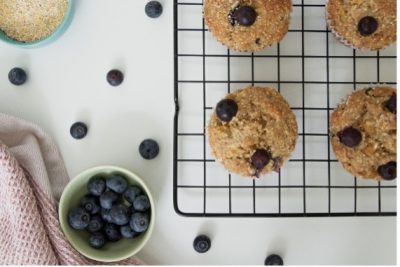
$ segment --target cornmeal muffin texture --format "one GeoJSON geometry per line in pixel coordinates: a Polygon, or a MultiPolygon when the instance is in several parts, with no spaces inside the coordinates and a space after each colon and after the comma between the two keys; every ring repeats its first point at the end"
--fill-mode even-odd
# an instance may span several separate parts
{"type": "Polygon", "coordinates": [[[338,160],[340,161],[345,169],[354,175],[365,178],[391,180],[396,178],[396,102],[396,90],[386,86],[378,86],[355,91],[352,95],[334,111],[331,117],[331,143],[338,160]]]}
{"type": "Polygon", "coordinates": [[[328,25],[339,40],[345,44],[355,48],[363,48],[371,50],[378,50],[395,42],[396,40],[396,25],[397,21],[396,12],[396,0],[329,0],[326,7],[328,25]]]}
{"type": "Polygon", "coordinates": [[[281,41],[288,31],[290,15],[292,8],[291,0],[204,0],[204,15],[205,21],[209,29],[214,35],[216,39],[231,49],[239,51],[258,51],[266,47],[281,41]]]}
{"type": "Polygon", "coordinates": [[[22,42],[31,42],[38,41],[45,38],[55,31],[61,23],[67,11],[69,2],[66,0],[0,0],[0,30],[4,32],[9,38],[22,42]]]}
{"type": "Polygon", "coordinates": [[[270,88],[252,87],[248,87],[227,95],[217,106],[216,110],[212,115],[208,127],[208,132],[209,142],[214,156],[219,161],[230,171],[245,176],[259,176],[280,168],[291,153],[295,147],[297,136],[297,124],[296,119],[287,102],[275,89],[270,88]],[[224,113],[218,108],[227,109],[222,103],[231,105],[236,105],[236,109],[230,109],[237,112],[231,113],[228,112],[230,118],[224,117],[224,113]]]}

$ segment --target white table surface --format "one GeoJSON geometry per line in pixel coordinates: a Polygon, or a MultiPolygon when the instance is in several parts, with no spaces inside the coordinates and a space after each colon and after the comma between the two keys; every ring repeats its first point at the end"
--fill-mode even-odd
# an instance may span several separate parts
{"type": "Polygon", "coordinates": [[[165,13],[158,19],[150,19],[145,16],[144,10],[145,0],[78,0],[74,18],[67,32],[56,42],[41,48],[26,50],[0,43],[0,110],[36,123],[53,136],[60,149],[71,177],[90,167],[105,164],[112,164],[127,168],[142,176],[155,196],[157,217],[154,235],[138,256],[150,264],[263,264],[265,257],[271,253],[281,254],[286,264],[396,264],[396,218],[384,218],[187,218],[179,216],[174,212],[172,199],[173,95],[173,0],[162,0],[165,13]],[[138,153],[138,144],[147,137],[157,139],[162,150],[155,160],[147,161],[142,159],[138,153]],[[8,70],[16,66],[22,67],[28,71],[29,81],[21,87],[12,86],[7,79],[8,70]],[[207,233],[212,239],[212,249],[202,256],[192,249],[193,240],[198,233],[207,233]],[[71,138],[69,132],[70,125],[76,121],[85,121],[89,127],[89,134],[85,139],[78,141],[71,138]],[[105,74],[112,68],[119,68],[125,72],[125,82],[119,87],[110,87],[105,80],[105,74]]]}

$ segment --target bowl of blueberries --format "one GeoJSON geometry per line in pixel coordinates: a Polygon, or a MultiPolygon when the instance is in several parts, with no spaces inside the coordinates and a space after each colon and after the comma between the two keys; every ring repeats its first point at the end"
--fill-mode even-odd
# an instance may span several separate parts
{"type": "Polygon", "coordinates": [[[61,227],[67,239],[74,248],[83,255],[91,259],[104,262],[113,262],[128,258],[136,254],[146,243],[149,239],[154,227],[155,212],[153,199],[147,186],[137,175],[123,168],[112,166],[100,166],[83,171],[67,185],[61,197],[59,205],[59,218],[61,227]]]}

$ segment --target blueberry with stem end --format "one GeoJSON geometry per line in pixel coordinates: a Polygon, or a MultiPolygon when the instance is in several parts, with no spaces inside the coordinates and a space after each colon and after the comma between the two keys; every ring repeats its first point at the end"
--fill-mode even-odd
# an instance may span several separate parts
{"type": "Polygon", "coordinates": [[[140,145],[139,146],[139,152],[140,154],[143,158],[148,160],[153,159],[158,156],[159,150],[159,146],[157,142],[155,140],[151,139],[147,139],[143,141],[142,141],[140,145]]]}
{"type": "Polygon", "coordinates": [[[148,214],[147,213],[135,212],[132,216],[129,223],[130,227],[136,232],[140,233],[146,231],[148,228],[150,219],[148,214]]]}
{"type": "Polygon", "coordinates": [[[87,135],[88,129],[87,125],[85,123],[81,122],[75,122],[70,128],[70,132],[71,136],[75,139],[82,139],[87,135]]]}
{"type": "Polygon", "coordinates": [[[74,229],[78,230],[82,230],[86,228],[89,224],[90,220],[90,215],[87,211],[82,208],[75,208],[71,210],[70,210],[68,214],[68,222],[70,226],[74,229]]]}
{"type": "Polygon", "coordinates": [[[106,223],[106,225],[104,227],[104,232],[106,236],[109,241],[115,242],[121,239],[122,237],[118,226],[112,223],[106,223]]]}
{"type": "Polygon", "coordinates": [[[210,249],[211,245],[211,241],[209,237],[205,235],[199,235],[194,239],[193,246],[196,252],[197,251],[199,253],[204,253],[208,251],[210,249]]]}
{"type": "Polygon", "coordinates": [[[27,79],[27,75],[25,71],[21,68],[16,67],[16,68],[11,69],[8,74],[8,78],[10,82],[14,85],[19,86],[25,83],[27,79]]]}
{"type": "Polygon", "coordinates": [[[93,233],[100,231],[103,227],[104,226],[104,222],[101,216],[100,215],[96,215],[92,217],[87,227],[87,231],[93,233]]]}
{"type": "Polygon", "coordinates": [[[98,201],[96,197],[89,195],[87,195],[83,197],[80,202],[81,207],[83,208],[92,215],[99,213],[101,208],[100,207],[98,203],[98,201]]]}

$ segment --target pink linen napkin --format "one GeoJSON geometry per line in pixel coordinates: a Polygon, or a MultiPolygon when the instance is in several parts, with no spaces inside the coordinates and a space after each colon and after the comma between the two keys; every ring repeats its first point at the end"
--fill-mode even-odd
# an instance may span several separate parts
{"type": "MultiPolygon", "coordinates": [[[[0,244],[0,265],[78,265],[101,264],[86,258],[73,249],[65,238],[58,222],[57,205],[63,189],[68,182],[69,178],[61,156],[51,138],[35,125],[14,117],[0,113],[0,244]]],[[[138,258],[133,257],[115,264],[127,264],[132,265],[143,264],[138,258]]]]}

